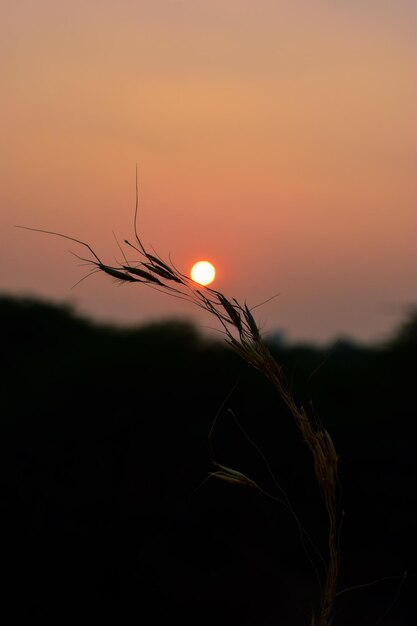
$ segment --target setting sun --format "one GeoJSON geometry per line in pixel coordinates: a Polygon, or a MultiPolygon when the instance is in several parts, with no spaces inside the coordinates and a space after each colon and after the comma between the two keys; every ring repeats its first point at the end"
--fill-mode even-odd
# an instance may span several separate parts
{"type": "Polygon", "coordinates": [[[216,272],[214,266],[210,262],[206,261],[199,261],[194,264],[190,272],[192,280],[202,285],[208,285],[214,280],[216,272]]]}

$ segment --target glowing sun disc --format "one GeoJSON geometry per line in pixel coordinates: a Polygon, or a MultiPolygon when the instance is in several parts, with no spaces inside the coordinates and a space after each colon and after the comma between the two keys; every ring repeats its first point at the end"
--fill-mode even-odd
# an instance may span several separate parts
{"type": "Polygon", "coordinates": [[[199,261],[194,264],[192,268],[190,273],[192,280],[202,285],[208,285],[214,280],[216,272],[214,266],[210,262],[206,261],[199,261]]]}

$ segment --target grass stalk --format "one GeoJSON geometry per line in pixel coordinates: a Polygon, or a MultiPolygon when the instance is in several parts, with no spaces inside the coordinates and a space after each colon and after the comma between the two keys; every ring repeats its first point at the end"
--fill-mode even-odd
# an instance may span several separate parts
{"type": "MultiPolygon", "coordinates": [[[[82,259],[93,266],[93,271],[101,271],[110,276],[118,283],[140,283],[163,292],[171,296],[187,300],[215,317],[221,328],[227,342],[246,362],[261,372],[272,384],[287,406],[304,441],[310,450],[313,460],[315,476],[328,517],[328,552],[326,570],[317,612],[312,618],[311,626],[330,626],[334,610],[338,587],[340,556],[338,544],[341,522],[338,512],[336,497],[337,493],[338,458],[332,438],[326,429],[316,427],[304,408],[297,405],[283,374],[282,367],[275,359],[262,337],[259,328],[247,303],[241,304],[236,299],[228,299],[220,292],[209,287],[203,287],[178,270],[171,261],[167,262],[163,260],[155,253],[151,254],[145,247],[138,235],[136,227],[137,210],[138,206],[136,195],[135,226],[135,244],[125,240],[125,244],[138,253],[138,260],[133,264],[128,262],[123,252],[124,262],[116,266],[104,264],[89,244],[73,237],[54,232],[24,227],[19,227],[59,236],[74,241],[87,249],[92,258],[82,259]]],[[[244,477],[248,485],[255,484],[240,473],[223,466],[217,466],[221,469],[214,474],[231,483],[242,483],[244,477]]]]}

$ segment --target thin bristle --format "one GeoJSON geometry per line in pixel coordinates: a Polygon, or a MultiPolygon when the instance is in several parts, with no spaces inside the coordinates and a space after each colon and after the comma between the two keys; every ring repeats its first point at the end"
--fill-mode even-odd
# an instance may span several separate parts
{"type": "Polygon", "coordinates": [[[99,264],[101,261],[90,245],[76,238],[53,231],[22,226],[17,225],[14,227],[18,228],[36,232],[40,232],[42,233],[49,234],[63,238],[73,241],[88,248],[93,255],[96,259],[99,264]]]}

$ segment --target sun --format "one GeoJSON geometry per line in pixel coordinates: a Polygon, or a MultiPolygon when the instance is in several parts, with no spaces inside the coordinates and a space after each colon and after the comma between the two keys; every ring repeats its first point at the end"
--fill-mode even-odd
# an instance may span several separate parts
{"type": "Polygon", "coordinates": [[[190,273],[192,280],[202,285],[208,285],[214,280],[216,272],[215,268],[210,262],[206,261],[197,261],[193,266],[190,273]]]}

